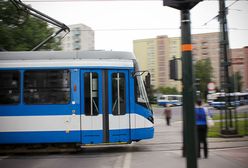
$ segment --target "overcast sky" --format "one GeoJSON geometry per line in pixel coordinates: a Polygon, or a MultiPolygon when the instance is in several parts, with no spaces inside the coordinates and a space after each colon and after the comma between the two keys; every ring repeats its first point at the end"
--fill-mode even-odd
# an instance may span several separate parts
{"type": "MultiPolygon", "coordinates": [[[[167,35],[170,37],[176,37],[180,36],[180,13],[179,11],[162,5],[162,0],[140,1],[131,1],[133,0],[122,1],[114,0],[110,1],[98,0],[100,1],[68,0],[22,0],[26,3],[46,14],[68,25],[82,23],[92,28],[95,32],[95,49],[130,51],[134,50],[132,41],[136,39],[154,38],[159,35],[167,35]]],[[[248,45],[248,20],[244,18],[248,18],[248,0],[241,0],[235,3],[235,1],[226,1],[226,7],[234,3],[230,8],[228,16],[228,21],[230,45],[231,48],[241,48],[248,45]]],[[[215,32],[219,31],[219,24],[217,19],[207,22],[210,20],[218,14],[218,0],[206,0],[208,1],[201,2],[191,10],[192,33],[196,33],[215,32]],[[208,22],[206,26],[203,25],[208,22]]]]}

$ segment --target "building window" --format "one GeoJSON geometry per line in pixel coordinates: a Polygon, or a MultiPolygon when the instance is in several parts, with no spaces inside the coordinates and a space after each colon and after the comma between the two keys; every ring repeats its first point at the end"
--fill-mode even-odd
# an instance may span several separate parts
{"type": "Polygon", "coordinates": [[[20,72],[18,71],[0,71],[0,105],[4,105],[17,104],[20,102],[20,72]]]}
{"type": "Polygon", "coordinates": [[[24,102],[27,104],[68,104],[70,100],[70,71],[68,70],[29,70],[31,71],[26,71],[24,74],[24,102]]]}

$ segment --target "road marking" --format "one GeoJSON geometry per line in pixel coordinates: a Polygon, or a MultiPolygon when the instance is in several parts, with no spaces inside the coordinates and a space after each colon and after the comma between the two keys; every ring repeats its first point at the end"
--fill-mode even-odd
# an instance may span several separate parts
{"type": "Polygon", "coordinates": [[[215,149],[211,149],[210,147],[210,150],[215,151],[220,151],[233,150],[244,149],[248,149],[248,147],[246,146],[242,146],[240,147],[226,147],[215,149]]]}
{"type": "Polygon", "coordinates": [[[126,154],[124,160],[123,164],[123,168],[130,168],[131,163],[132,153],[130,153],[130,152],[126,154]]]}
{"type": "Polygon", "coordinates": [[[113,168],[121,168],[123,159],[123,156],[118,156],[113,166],[113,168]]]}
{"type": "Polygon", "coordinates": [[[0,161],[8,158],[10,156],[1,156],[0,159],[0,161]]]}

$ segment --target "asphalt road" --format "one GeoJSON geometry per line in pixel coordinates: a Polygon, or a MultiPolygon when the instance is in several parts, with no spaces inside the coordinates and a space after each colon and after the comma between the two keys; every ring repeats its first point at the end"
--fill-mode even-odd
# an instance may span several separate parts
{"type": "MultiPolygon", "coordinates": [[[[183,120],[182,119],[182,106],[178,106],[174,107],[171,107],[172,111],[172,122],[179,121],[183,120]]],[[[154,115],[154,117],[159,119],[163,119],[165,118],[164,113],[164,107],[153,107],[154,115]]]]}
{"type": "MultiPolygon", "coordinates": [[[[183,120],[182,119],[182,106],[178,106],[170,108],[172,109],[172,122],[179,121],[183,120]]],[[[155,107],[153,107],[154,115],[154,117],[161,119],[164,119],[164,113],[163,115],[164,107],[158,106],[155,107]]],[[[241,106],[236,109],[238,113],[246,113],[248,117],[248,105],[246,106],[241,106]]],[[[218,110],[212,107],[209,107],[209,108],[213,114],[216,114],[220,113],[220,110],[218,110]]]]}

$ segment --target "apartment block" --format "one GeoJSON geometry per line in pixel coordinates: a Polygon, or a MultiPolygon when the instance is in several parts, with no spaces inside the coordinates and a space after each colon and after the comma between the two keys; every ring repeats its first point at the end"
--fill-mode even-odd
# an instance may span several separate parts
{"type": "MultiPolygon", "coordinates": [[[[169,60],[171,60],[175,58],[181,60],[181,38],[179,37],[171,37],[173,38],[169,38],[169,49],[170,47],[169,56],[169,60]]],[[[176,87],[178,91],[182,91],[182,82],[180,81],[170,80],[169,78],[169,86],[171,86],[172,88],[172,86],[176,87]]],[[[182,78],[182,66],[181,61],[178,61],[178,72],[179,78],[182,78]]],[[[169,65],[168,63],[168,67],[169,68],[169,65]]],[[[168,71],[170,70],[168,69],[168,71]]],[[[169,76],[169,73],[168,74],[169,76]]]]}
{"type": "Polygon", "coordinates": [[[70,33],[65,36],[61,41],[61,47],[63,51],[82,50],[94,50],[95,47],[93,46],[95,45],[94,40],[94,31],[89,27],[83,24],[74,24],[76,25],[71,25],[67,26],[71,29],[70,33]]]}
{"type": "Polygon", "coordinates": [[[245,81],[244,86],[247,92],[248,90],[248,46],[244,47],[244,54],[245,52],[244,57],[245,55],[244,62],[244,77],[245,81]]]}
{"type": "Polygon", "coordinates": [[[155,38],[136,40],[133,41],[134,51],[135,54],[138,62],[142,70],[146,70],[150,71],[151,75],[151,83],[156,89],[160,86],[167,87],[176,87],[180,92],[182,89],[181,82],[179,81],[174,81],[169,79],[169,60],[173,58],[173,57],[178,58],[182,57],[181,56],[180,47],[181,40],[177,37],[173,38],[169,38],[168,36],[159,36],[155,38]]]}
{"type": "Polygon", "coordinates": [[[193,34],[192,37],[192,41],[193,49],[192,53],[193,59],[193,63],[194,63],[199,60],[206,59],[210,59],[213,70],[213,76],[212,80],[216,85],[219,89],[220,87],[220,58],[219,51],[220,53],[219,44],[219,32],[213,32],[213,33],[193,34]]]}
{"type": "Polygon", "coordinates": [[[134,40],[134,42],[133,42],[136,47],[135,52],[136,58],[138,61],[141,70],[148,70],[151,74],[151,85],[152,85],[157,88],[158,86],[158,81],[157,83],[158,78],[157,59],[157,49],[156,38],[149,38],[151,39],[138,40],[134,40]]]}
{"type": "MultiPolygon", "coordinates": [[[[181,37],[169,37],[165,35],[163,36],[157,36],[156,38],[152,39],[134,40],[133,44],[134,52],[140,65],[144,69],[149,69],[150,61],[149,61],[144,64],[145,60],[148,54],[151,59],[153,59],[153,68],[152,75],[155,77],[152,83],[156,88],[160,86],[169,87],[176,87],[180,91],[182,90],[182,86],[180,81],[169,80],[169,60],[176,58],[181,59],[181,37]],[[149,54],[150,48],[147,48],[148,43],[152,43],[153,49],[153,55],[149,54]]],[[[219,76],[219,68],[220,64],[219,55],[219,33],[206,33],[204,34],[196,34],[192,35],[192,39],[193,49],[192,53],[194,62],[201,59],[205,59],[210,58],[213,69],[213,80],[218,87],[220,83],[219,76]]],[[[179,65],[179,72],[182,73],[181,65],[179,65]]]]}
{"type": "Polygon", "coordinates": [[[242,78],[243,87],[242,88],[243,91],[248,90],[248,45],[247,47],[235,49],[231,49],[231,53],[230,58],[231,66],[230,68],[231,72],[235,73],[236,72],[240,72],[240,74],[242,78]]]}
{"type": "Polygon", "coordinates": [[[159,36],[156,38],[157,44],[157,64],[158,74],[158,78],[157,83],[158,81],[158,86],[166,86],[169,79],[168,73],[167,73],[169,69],[169,50],[169,40],[168,36],[159,36]]]}
{"type": "MultiPolygon", "coordinates": [[[[167,87],[176,87],[180,92],[182,89],[181,82],[172,80],[169,79],[169,60],[176,58],[181,59],[181,37],[169,37],[166,35],[162,36],[158,36],[155,38],[138,40],[134,40],[133,45],[134,52],[141,67],[141,69],[150,71],[152,76],[152,84],[156,89],[160,86],[167,87]]],[[[213,76],[212,80],[220,90],[220,73],[221,69],[220,67],[221,63],[219,52],[220,52],[219,41],[220,36],[219,32],[212,32],[214,33],[193,34],[192,39],[193,51],[192,49],[193,63],[199,60],[210,59],[213,70],[213,76]]],[[[230,74],[239,71],[242,77],[243,87],[243,91],[248,90],[248,45],[247,47],[236,49],[230,49],[229,61],[231,61],[230,74]]],[[[179,73],[182,73],[181,65],[179,65],[179,73]]],[[[208,71],[208,69],[205,70],[208,71]]]]}

